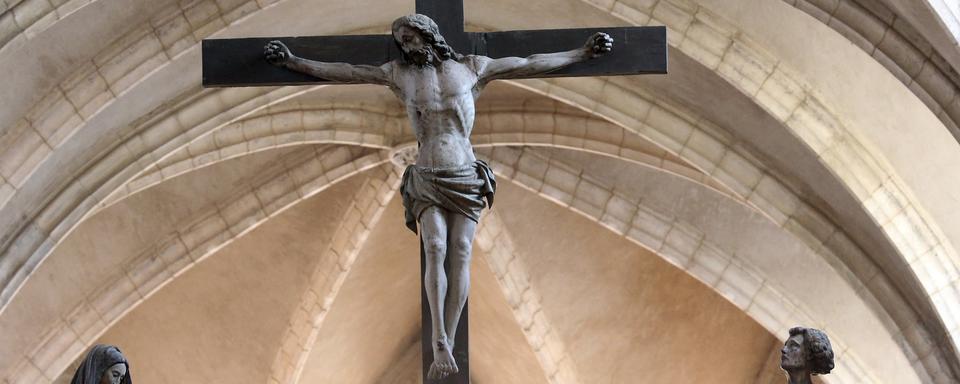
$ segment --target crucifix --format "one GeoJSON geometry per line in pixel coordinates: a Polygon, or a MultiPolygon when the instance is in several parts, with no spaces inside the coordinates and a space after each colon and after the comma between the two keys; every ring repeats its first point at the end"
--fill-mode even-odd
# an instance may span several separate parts
{"type": "Polygon", "coordinates": [[[324,83],[377,84],[389,87],[404,104],[419,146],[416,163],[405,170],[401,186],[407,226],[421,237],[421,294],[423,370],[424,382],[469,383],[467,292],[469,288],[469,266],[474,233],[482,208],[492,205],[496,184],[493,173],[487,164],[475,158],[469,138],[473,126],[475,101],[483,87],[492,80],[544,77],[597,76],[667,73],[666,27],[626,27],[465,33],[462,0],[416,0],[417,14],[402,17],[393,22],[391,35],[367,35],[226,39],[211,39],[202,41],[204,87],[287,85],[324,83]]]}

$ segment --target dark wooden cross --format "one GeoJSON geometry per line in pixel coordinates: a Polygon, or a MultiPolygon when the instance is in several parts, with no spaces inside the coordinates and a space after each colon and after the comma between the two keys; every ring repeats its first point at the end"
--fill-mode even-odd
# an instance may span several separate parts
{"type": "MultiPolygon", "coordinates": [[[[596,32],[605,32],[615,39],[613,51],[599,58],[571,65],[562,69],[533,77],[555,77],[665,74],[667,70],[667,44],[665,27],[612,27],[491,32],[464,32],[463,0],[416,0],[416,11],[434,19],[446,41],[459,53],[482,55],[494,58],[513,56],[524,57],[534,54],[565,51],[582,46],[585,40],[596,32]]],[[[400,53],[392,35],[345,35],[278,38],[206,39],[202,43],[203,87],[261,86],[331,83],[331,82],[271,65],[264,59],[263,48],[270,40],[281,40],[294,52],[304,58],[327,62],[343,62],[378,66],[399,57],[400,53]]],[[[469,383],[468,332],[468,313],[466,305],[456,335],[454,354],[460,373],[448,377],[438,383],[461,384],[469,383]]],[[[432,361],[430,310],[424,289],[421,285],[423,377],[424,384],[428,382],[426,374],[432,361]]],[[[421,281],[422,285],[425,259],[421,243],[421,281]]]]}

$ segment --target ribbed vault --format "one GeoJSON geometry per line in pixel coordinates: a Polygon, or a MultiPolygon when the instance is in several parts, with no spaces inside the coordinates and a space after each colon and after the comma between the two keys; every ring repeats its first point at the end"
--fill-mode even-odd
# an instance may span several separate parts
{"type": "MultiPolygon", "coordinates": [[[[482,30],[621,24],[665,24],[670,31],[671,75],[664,77],[540,80],[495,83],[479,105],[474,142],[502,176],[654,253],[699,280],[776,337],[798,322],[825,328],[838,339],[840,368],[831,382],[951,382],[958,371],[957,342],[960,331],[960,263],[952,243],[960,240],[956,180],[942,166],[960,158],[955,139],[957,46],[944,45],[943,31],[916,23],[930,14],[879,1],[781,2],[547,0],[520,5],[506,2],[467,3],[467,23],[482,30]],[[756,230],[746,234],[721,231],[740,214],[756,220],[756,230]],[[795,286],[788,271],[819,278],[795,286]],[[740,249],[742,242],[762,242],[769,248],[740,249]],[[709,208],[718,221],[702,221],[709,208]],[[799,37],[813,32],[816,44],[799,37]],[[909,136],[893,128],[911,126],[909,136]],[[780,252],[772,244],[792,244],[780,252]]],[[[127,314],[149,315],[153,296],[276,217],[345,182],[357,189],[343,214],[330,213],[330,242],[321,243],[303,278],[317,288],[297,291],[287,323],[269,354],[273,365],[260,374],[284,382],[317,374],[314,355],[324,353],[324,321],[359,256],[365,253],[396,186],[397,170],[388,162],[392,150],[413,144],[412,134],[393,95],[373,86],[200,90],[197,41],[207,36],[284,35],[378,31],[413,4],[307,4],[298,0],[146,2],[57,2],[8,0],[0,17],[0,69],[24,65],[23,61],[49,60],[19,69],[0,113],[0,339],[0,371],[9,382],[52,382],[91,342],[138,328],[127,314]],[[80,254],[91,260],[81,277],[68,277],[80,254]],[[116,233],[115,243],[104,247],[96,239],[116,233]],[[116,15],[106,23],[87,22],[104,14],[116,15]]],[[[488,292],[503,295],[499,321],[522,324],[515,334],[548,382],[593,382],[581,376],[593,368],[562,332],[546,338],[533,330],[553,329],[556,319],[525,320],[551,293],[538,288],[524,298],[493,260],[511,260],[515,251],[492,245],[515,242],[490,235],[477,244],[490,267],[488,292]]],[[[409,335],[382,359],[408,361],[409,335]]],[[[386,365],[377,373],[407,372],[407,368],[386,365]]]]}

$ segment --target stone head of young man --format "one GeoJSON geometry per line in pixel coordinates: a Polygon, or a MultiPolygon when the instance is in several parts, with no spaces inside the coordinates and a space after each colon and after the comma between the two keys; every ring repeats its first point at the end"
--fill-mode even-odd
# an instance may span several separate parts
{"type": "Polygon", "coordinates": [[[834,355],[830,341],[825,333],[817,329],[801,327],[794,327],[789,330],[789,336],[781,350],[781,367],[789,376],[788,384],[812,384],[811,375],[822,375],[829,374],[834,367],[834,355]]]}

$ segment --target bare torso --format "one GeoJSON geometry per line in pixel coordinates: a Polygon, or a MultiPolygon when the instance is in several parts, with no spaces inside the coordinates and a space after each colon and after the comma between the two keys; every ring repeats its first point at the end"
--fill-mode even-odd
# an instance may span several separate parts
{"type": "Polygon", "coordinates": [[[475,101],[481,89],[476,72],[468,65],[470,58],[466,58],[461,62],[454,60],[445,60],[438,66],[420,66],[398,62],[393,64],[394,91],[404,104],[413,129],[420,146],[416,165],[435,168],[448,168],[475,162],[472,145],[469,138],[473,127],[475,112],[475,101]]]}
{"type": "MultiPolygon", "coordinates": [[[[472,163],[476,160],[470,140],[475,114],[475,102],[484,84],[492,80],[525,77],[544,73],[609,52],[613,41],[607,34],[597,33],[590,37],[583,47],[563,52],[536,54],[524,58],[508,57],[493,59],[482,56],[467,56],[460,59],[434,60],[438,57],[456,56],[439,35],[436,24],[425,15],[411,15],[398,19],[392,28],[393,36],[403,53],[402,59],[379,66],[319,62],[294,56],[281,41],[271,41],[264,47],[264,56],[271,63],[323,79],[348,83],[371,83],[389,86],[405,105],[413,129],[420,146],[416,166],[435,168],[452,168],[472,163]]],[[[439,205],[433,205],[418,213],[426,265],[424,283],[430,308],[434,360],[427,375],[428,379],[441,379],[458,371],[452,351],[459,319],[466,300],[469,281],[471,246],[477,223],[474,219],[461,214],[454,214],[439,205]],[[452,271],[445,271],[444,260],[450,260],[452,271]],[[446,280],[437,276],[449,276],[450,286],[448,291],[446,280]]]]}

